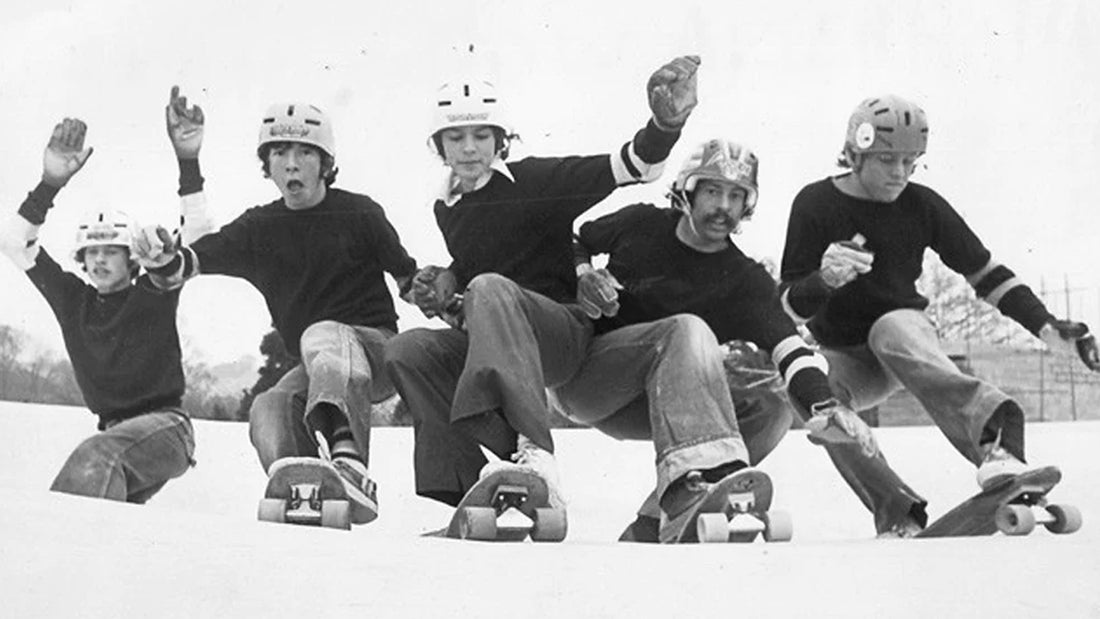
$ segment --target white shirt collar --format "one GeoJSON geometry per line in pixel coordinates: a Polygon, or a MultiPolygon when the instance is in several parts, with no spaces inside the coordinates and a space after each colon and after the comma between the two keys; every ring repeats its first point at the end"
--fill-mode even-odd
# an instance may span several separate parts
{"type": "MultiPolygon", "coordinates": [[[[456,190],[460,181],[453,173],[452,168],[443,165],[443,171],[437,199],[441,201],[448,207],[454,206],[464,195],[456,190]]],[[[515,182],[514,177],[503,160],[496,158],[490,165],[490,172],[477,182],[475,191],[485,186],[491,178],[494,171],[499,173],[511,182],[515,182]]]]}

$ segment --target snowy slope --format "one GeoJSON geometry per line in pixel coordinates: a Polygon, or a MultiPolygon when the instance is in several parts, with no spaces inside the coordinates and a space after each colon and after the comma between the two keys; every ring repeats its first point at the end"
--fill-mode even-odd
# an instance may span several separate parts
{"type": "MultiPolygon", "coordinates": [[[[776,507],[792,512],[796,539],[788,544],[660,547],[613,542],[652,482],[651,448],[641,443],[618,443],[593,431],[571,430],[556,433],[564,485],[570,501],[570,536],[560,545],[466,543],[418,536],[447,523],[449,509],[411,494],[411,430],[376,429],[371,468],[380,485],[381,517],[371,525],[344,532],[256,522],[255,509],[264,481],[243,425],[196,421],[199,465],[143,507],[52,494],[45,490],[72,447],[95,429],[92,415],[77,409],[0,402],[0,491],[7,501],[0,513],[0,583],[4,592],[0,616],[163,617],[349,616],[364,617],[467,617],[514,612],[523,617],[619,617],[747,616],[882,617],[1100,617],[1100,460],[1094,455],[1100,440],[1100,422],[1034,425],[1028,430],[1031,459],[1061,465],[1066,476],[1053,497],[1079,506],[1087,523],[1078,534],[1057,537],[1041,530],[1026,538],[874,541],[871,519],[840,480],[823,454],[795,431],[764,464],[777,486],[776,507]]],[[[930,499],[933,518],[973,492],[973,472],[934,428],[890,428],[878,433],[887,455],[907,480],[930,499]]]]}

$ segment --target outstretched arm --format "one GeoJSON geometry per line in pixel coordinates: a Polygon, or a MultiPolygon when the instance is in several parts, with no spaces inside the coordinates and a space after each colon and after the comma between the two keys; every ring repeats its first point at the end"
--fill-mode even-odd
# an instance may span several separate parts
{"type": "Polygon", "coordinates": [[[11,258],[18,267],[25,271],[34,265],[40,249],[38,242],[38,229],[43,223],[57,193],[83,166],[94,150],[90,147],[85,148],[86,125],[83,121],[73,118],[65,118],[55,126],[44,152],[42,177],[38,186],[28,194],[18,212],[7,218],[0,232],[0,249],[11,258]]]}
{"type": "Polygon", "coordinates": [[[182,95],[178,86],[173,86],[165,110],[166,130],[179,164],[179,183],[178,194],[181,199],[180,233],[183,244],[189,244],[217,228],[207,208],[203,186],[204,181],[199,166],[199,160],[204,132],[205,117],[202,108],[197,105],[188,105],[187,97],[182,95]]]}

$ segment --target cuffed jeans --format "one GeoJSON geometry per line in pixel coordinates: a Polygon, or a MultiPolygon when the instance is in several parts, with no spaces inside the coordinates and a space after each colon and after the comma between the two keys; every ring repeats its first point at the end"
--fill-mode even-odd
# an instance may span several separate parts
{"type": "Polygon", "coordinates": [[[593,326],[578,306],[562,304],[520,286],[498,274],[483,274],[473,278],[464,293],[465,332],[454,329],[412,329],[396,336],[387,344],[385,370],[413,416],[415,442],[414,461],[417,494],[455,505],[475,482],[486,461],[479,444],[505,459],[515,450],[517,433],[522,434],[544,449],[553,452],[545,388],[566,382],[581,367],[593,326]]]}
{"type": "Polygon", "coordinates": [[[313,434],[316,425],[309,418],[319,403],[327,403],[336,407],[346,416],[364,462],[369,462],[370,416],[372,402],[380,402],[393,394],[393,387],[384,374],[378,371],[386,341],[394,335],[387,330],[348,325],[333,321],[321,321],[310,326],[303,333],[300,341],[301,363],[290,370],[271,388],[255,398],[250,409],[249,420],[250,439],[266,472],[276,460],[284,457],[317,455],[317,444],[313,434]]]}
{"type": "MultiPolygon", "coordinates": [[[[903,387],[910,391],[959,453],[977,466],[983,457],[978,443],[983,429],[999,406],[1010,398],[997,388],[975,377],[964,374],[943,352],[933,326],[925,313],[916,310],[905,309],[888,312],[872,325],[866,345],[820,349],[830,364],[829,379],[835,395],[855,410],[864,410],[880,404],[903,387]]],[[[897,476],[881,454],[872,460],[864,457],[855,448],[831,447],[827,451],[841,475],[875,516],[876,526],[880,532],[899,522],[909,513],[925,524],[924,500],[897,476]]],[[[1009,451],[1023,458],[1023,417],[1001,419],[1002,445],[1009,451]]]]}
{"type": "Polygon", "coordinates": [[[169,480],[183,475],[193,463],[195,445],[192,425],[188,417],[179,410],[167,409],[144,414],[115,423],[100,433],[85,440],[72,452],[51,485],[51,491],[135,503],[144,503],[159,491],[169,480]]]}
{"type": "Polygon", "coordinates": [[[657,486],[638,513],[659,518],[658,499],[673,481],[692,470],[709,469],[738,459],[754,465],[772,451],[790,427],[793,415],[782,399],[768,388],[730,391],[723,362],[724,353],[708,325],[695,315],[681,314],[652,322],[627,326],[597,337],[590,344],[585,362],[571,381],[550,390],[561,411],[572,420],[594,427],[618,439],[653,440],[656,454],[657,486]]]}

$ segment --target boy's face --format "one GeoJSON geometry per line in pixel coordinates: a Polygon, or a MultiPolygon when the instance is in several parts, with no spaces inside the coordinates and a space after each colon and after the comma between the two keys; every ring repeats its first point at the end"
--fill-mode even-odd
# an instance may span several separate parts
{"type": "Polygon", "coordinates": [[[692,206],[690,215],[695,233],[702,240],[712,243],[724,242],[736,230],[745,210],[746,190],[738,185],[700,178],[696,184],[692,197],[692,206]]]}
{"type": "Polygon", "coordinates": [[[90,280],[100,293],[105,294],[121,290],[129,286],[131,282],[131,268],[128,248],[116,245],[93,245],[84,249],[83,265],[90,280]]]}
{"type": "Polygon", "coordinates": [[[493,127],[488,125],[469,126],[448,128],[441,131],[441,139],[444,161],[462,182],[471,184],[490,172],[490,166],[496,157],[496,143],[493,127]]]}
{"type": "Polygon", "coordinates": [[[877,202],[889,203],[894,202],[905,188],[915,168],[916,163],[921,154],[916,152],[891,153],[887,152],[862,154],[859,167],[855,174],[864,194],[864,198],[877,202]]]}
{"type": "Polygon", "coordinates": [[[309,208],[318,204],[325,198],[326,186],[322,177],[322,151],[310,145],[293,142],[280,142],[272,145],[268,153],[268,163],[270,178],[277,186],[288,208],[295,209],[309,208]]]}

